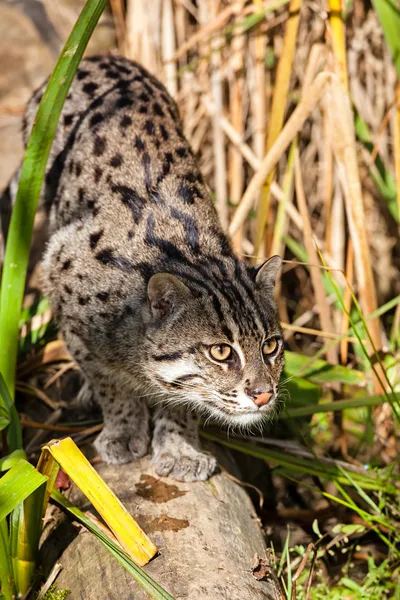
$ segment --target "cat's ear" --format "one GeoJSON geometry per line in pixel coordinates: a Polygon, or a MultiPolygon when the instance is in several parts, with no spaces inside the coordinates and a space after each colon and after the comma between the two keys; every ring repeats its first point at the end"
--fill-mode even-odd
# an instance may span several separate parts
{"type": "Polygon", "coordinates": [[[190,292],[186,286],[176,277],[168,273],[157,273],[151,277],[148,283],[147,292],[149,307],[154,318],[162,318],[172,313],[185,299],[189,297],[190,292]]]}
{"type": "Polygon", "coordinates": [[[254,268],[253,275],[255,278],[255,282],[257,286],[264,290],[268,293],[272,295],[273,294],[276,281],[278,273],[282,263],[282,259],[278,255],[274,255],[266,261],[261,265],[254,268]]]}

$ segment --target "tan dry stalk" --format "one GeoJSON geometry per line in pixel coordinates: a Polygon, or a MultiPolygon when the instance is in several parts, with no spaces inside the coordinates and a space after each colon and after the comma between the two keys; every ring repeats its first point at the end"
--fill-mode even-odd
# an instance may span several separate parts
{"type": "Polygon", "coordinates": [[[175,52],[175,26],[172,0],[163,0],[162,9],[162,44],[161,48],[162,52],[162,59],[164,67],[164,82],[170,94],[175,98],[177,95],[178,87],[176,63],[171,59],[175,52]]]}
{"type": "Polygon", "coordinates": [[[305,121],[309,116],[319,101],[323,93],[327,83],[335,76],[331,73],[323,72],[318,74],[313,83],[303,97],[267,154],[262,161],[259,170],[254,174],[247,187],[240,204],[234,215],[229,228],[229,234],[231,237],[245,221],[249,212],[254,204],[254,200],[269,173],[277,163],[291,142],[301,129],[305,121]]]}
{"type": "Polygon", "coordinates": [[[293,196],[293,184],[294,162],[294,158],[297,145],[297,138],[295,138],[292,143],[289,153],[287,164],[282,187],[283,193],[283,198],[279,201],[271,246],[271,255],[278,255],[283,256],[284,252],[284,248],[282,242],[282,237],[285,227],[285,217],[288,205],[291,201],[293,196]]]}
{"type": "MultiPolygon", "coordinates": [[[[237,131],[226,117],[222,115],[220,115],[219,119],[221,127],[229,140],[247,161],[254,171],[256,171],[260,168],[261,162],[253,152],[251,148],[245,143],[242,136],[237,131]]],[[[214,104],[205,100],[207,110],[210,115],[215,116],[215,111],[214,104]]]]}
{"type": "MultiPolygon", "coordinates": [[[[295,53],[298,29],[302,0],[290,0],[289,9],[289,17],[286,24],[282,53],[278,64],[274,89],[267,137],[266,142],[265,151],[268,152],[277,138],[282,128],[285,115],[293,62],[295,53]]],[[[271,184],[275,176],[275,169],[272,169],[268,175],[261,192],[261,197],[258,205],[255,238],[255,255],[258,256],[260,252],[265,254],[262,243],[269,214],[270,204],[270,192],[271,184]]]]}
{"type": "MultiPolygon", "coordinates": [[[[208,21],[186,41],[181,45],[172,57],[171,60],[176,61],[184,56],[188,51],[201,42],[210,37],[215,32],[219,32],[233,15],[238,15],[243,9],[243,0],[240,0],[229,5],[218,14],[214,16],[213,20],[208,21]]],[[[204,0],[199,7],[200,12],[202,11],[204,2],[204,0]]]]}
{"type": "MultiPolygon", "coordinates": [[[[366,316],[376,310],[377,306],[376,290],[373,276],[365,220],[365,213],[358,168],[355,141],[355,135],[353,119],[349,97],[342,85],[337,78],[333,78],[327,90],[327,99],[329,106],[329,113],[332,119],[332,135],[333,148],[340,181],[344,192],[346,213],[351,237],[354,247],[355,264],[361,305],[366,316]]],[[[379,319],[370,320],[369,328],[374,345],[378,350],[382,347],[379,319]]]]}
{"type": "Polygon", "coordinates": [[[123,0],[110,0],[111,9],[114,21],[116,35],[118,46],[119,51],[121,55],[125,56],[125,38],[126,34],[125,29],[125,10],[123,0]]]}
{"type": "MultiPolygon", "coordinates": [[[[226,158],[225,137],[220,124],[220,117],[223,113],[224,108],[223,104],[222,69],[222,64],[221,54],[218,48],[221,44],[220,37],[214,37],[211,43],[211,90],[215,111],[213,118],[213,136],[214,168],[214,184],[216,196],[215,206],[223,229],[227,230],[229,222],[229,212],[227,186],[227,173],[226,158]]],[[[209,0],[210,12],[215,19],[217,14],[218,6],[217,0],[209,0]]]]}
{"type": "MultiPolygon", "coordinates": [[[[338,340],[342,337],[334,333],[329,332],[321,330],[299,326],[292,324],[281,322],[281,326],[283,330],[315,336],[333,340],[338,340]]],[[[358,338],[349,336],[344,339],[349,343],[358,343],[358,338]]]]}
{"type": "MultiPolygon", "coordinates": [[[[243,72],[244,66],[245,36],[239,34],[233,38],[231,46],[232,50],[230,65],[231,73],[230,96],[230,103],[231,121],[235,130],[243,138],[245,127],[245,120],[243,96],[244,82],[243,72]]],[[[244,182],[244,178],[243,161],[241,153],[234,147],[229,148],[229,174],[230,192],[229,196],[230,200],[234,205],[239,203],[243,192],[244,182]]],[[[232,246],[236,252],[240,252],[242,248],[242,243],[244,235],[244,227],[241,227],[236,233],[232,241],[232,246]]]]}
{"type": "MultiPolygon", "coordinates": [[[[316,264],[320,261],[315,246],[313,238],[313,233],[304,191],[301,173],[301,169],[298,149],[296,147],[294,158],[295,184],[297,202],[303,222],[304,232],[304,243],[308,256],[310,262],[316,264]]],[[[334,334],[333,326],[323,282],[321,270],[310,266],[310,274],[315,294],[316,301],[319,311],[319,316],[321,325],[321,329],[330,334],[334,334]]],[[[335,348],[330,348],[327,353],[328,360],[333,364],[337,364],[337,354],[335,348]]]]}

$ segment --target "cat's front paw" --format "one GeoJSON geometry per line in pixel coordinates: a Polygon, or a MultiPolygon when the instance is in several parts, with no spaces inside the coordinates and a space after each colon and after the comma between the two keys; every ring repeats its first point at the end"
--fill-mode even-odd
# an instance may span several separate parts
{"type": "Polygon", "coordinates": [[[217,465],[216,459],[211,454],[204,452],[185,444],[184,450],[166,445],[158,452],[153,455],[152,461],[159,476],[168,476],[178,481],[192,482],[193,481],[203,481],[208,479],[215,472],[217,465]]]}
{"type": "Polygon", "coordinates": [[[147,431],[135,432],[136,433],[126,432],[118,433],[105,427],[95,441],[94,445],[103,461],[109,464],[122,464],[133,461],[146,455],[149,444],[149,436],[147,431]]]}

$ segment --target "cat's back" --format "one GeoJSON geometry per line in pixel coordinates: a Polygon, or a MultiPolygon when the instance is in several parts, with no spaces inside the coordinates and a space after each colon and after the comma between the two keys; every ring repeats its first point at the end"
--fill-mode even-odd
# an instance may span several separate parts
{"type": "MultiPolygon", "coordinates": [[[[97,218],[100,213],[106,222],[133,220],[136,226],[152,212],[155,218],[172,219],[183,212],[190,215],[194,213],[209,225],[216,221],[216,216],[190,147],[184,136],[177,106],[161,83],[141,66],[122,57],[108,56],[96,56],[82,61],[72,84],[62,112],[46,175],[45,202],[49,212],[53,231],[80,218],[97,218]]],[[[25,128],[28,132],[43,89],[32,99],[25,128]]]]}

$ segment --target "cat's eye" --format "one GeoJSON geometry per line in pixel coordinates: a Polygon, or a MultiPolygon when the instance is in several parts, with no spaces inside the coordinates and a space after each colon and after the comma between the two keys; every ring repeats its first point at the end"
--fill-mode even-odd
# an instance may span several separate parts
{"type": "Polygon", "coordinates": [[[231,346],[227,344],[217,344],[210,347],[209,351],[212,358],[217,361],[221,362],[229,360],[232,356],[233,350],[231,346]]]}
{"type": "Polygon", "coordinates": [[[263,343],[262,349],[262,353],[265,358],[268,358],[273,356],[277,351],[279,347],[279,340],[276,338],[270,338],[263,343]]]}

